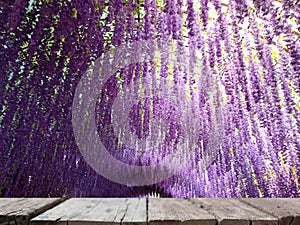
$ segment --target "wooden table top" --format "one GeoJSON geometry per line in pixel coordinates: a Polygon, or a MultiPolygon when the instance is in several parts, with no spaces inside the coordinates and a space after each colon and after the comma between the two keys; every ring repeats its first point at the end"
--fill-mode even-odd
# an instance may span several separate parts
{"type": "Polygon", "coordinates": [[[300,199],[207,199],[203,198],[191,199],[133,198],[72,198],[68,199],[50,198],[0,198],[0,224],[43,225],[53,225],[57,224],[66,225],[97,225],[116,224],[167,225],[171,224],[198,225],[300,225],[300,199]]]}

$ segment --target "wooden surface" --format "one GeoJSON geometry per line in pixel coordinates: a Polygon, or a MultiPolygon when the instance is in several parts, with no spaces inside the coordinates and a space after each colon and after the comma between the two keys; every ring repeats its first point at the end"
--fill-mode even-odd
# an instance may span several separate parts
{"type": "Polygon", "coordinates": [[[113,199],[96,198],[92,199],[70,199],[64,202],[53,209],[49,210],[33,219],[30,223],[33,225],[40,224],[53,224],[76,225],[83,224],[87,225],[92,224],[138,224],[146,224],[146,199],[133,199],[115,198],[113,199]]]}
{"type": "Polygon", "coordinates": [[[51,208],[63,201],[63,199],[57,199],[59,198],[54,199],[34,198],[1,198],[0,201],[0,224],[18,224],[23,225],[28,224],[30,219],[51,208]]]}
{"type": "Polygon", "coordinates": [[[257,208],[274,216],[278,218],[279,222],[279,225],[300,225],[300,199],[242,199],[241,201],[246,203],[257,208]]]}
{"type": "Polygon", "coordinates": [[[183,199],[156,199],[152,198],[154,199],[149,199],[148,212],[148,220],[150,225],[163,224],[167,225],[170,224],[176,224],[195,225],[199,224],[204,225],[215,225],[216,223],[215,217],[210,214],[206,211],[200,208],[193,206],[192,203],[187,200],[183,199]]]}
{"type": "Polygon", "coordinates": [[[212,214],[216,216],[220,225],[250,225],[248,224],[257,225],[277,225],[278,223],[277,218],[253,207],[247,204],[243,203],[237,199],[193,199],[194,204],[199,207],[203,208],[212,214]]]}
{"type": "Polygon", "coordinates": [[[300,199],[206,199],[202,198],[198,199],[156,199],[152,198],[148,199],[126,198],[94,198],[48,199],[10,199],[0,198],[0,225],[14,224],[27,225],[95,225],[117,224],[166,225],[172,224],[193,225],[282,225],[300,225],[300,199]]]}

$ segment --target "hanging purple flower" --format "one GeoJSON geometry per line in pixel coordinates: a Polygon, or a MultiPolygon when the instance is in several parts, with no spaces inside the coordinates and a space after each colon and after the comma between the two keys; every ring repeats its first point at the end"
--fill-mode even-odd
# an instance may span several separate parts
{"type": "Polygon", "coordinates": [[[208,0],[202,0],[200,1],[201,5],[201,16],[204,27],[206,28],[208,21],[208,0]]]}
{"type": "Polygon", "coordinates": [[[258,12],[260,14],[267,15],[265,14],[269,13],[271,4],[271,1],[269,0],[263,1],[257,0],[253,0],[253,1],[255,8],[258,12]]]}
{"type": "Polygon", "coordinates": [[[61,1],[32,1],[16,1],[0,4],[0,19],[5,22],[0,30],[0,94],[0,134],[3,139],[0,143],[2,151],[0,196],[74,196],[147,196],[152,192],[159,192],[164,196],[179,197],[299,197],[300,157],[300,113],[297,107],[300,89],[300,44],[291,20],[299,20],[299,5],[297,1],[282,0],[282,8],[270,0],[264,1],[230,0],[226,13],[220,0],[213,0],[212,4],[217,12],[217,19],[211,20],[209,0],[201,0],[199,9],[193,0],[168,0],[161,2],[150,0],[138,3],[133,0],[61,1]],[[138,40],[156,40],[160,47],[177,40],[176,55],[179,64],[170,68],[168,48],[161,52],[162,58],[159,63],[153,57],[143,63],[131,64],[120,70],[106,82],[95,107],[99,138],[113,157],[125,163],[133,165],[148,165],[159,162],[174,150],[172,143],[178,143],[182,134],[181,114],[175,109],[182,104],[184,109],[189,109],[188,132],[184,142],[189,143],[188,137],[195,135],[198,139],[195,149],[191,149],[190,163],[182,171],[165,181],[150,187],[133,188],[108,181],[95,172],[83,159],[74,140],[72,125],[72,101],[76,87],[88,66],[106,51],[138,40]],[[151,115],[167,122],[167,132],[163,143],[167,148],[139,155],[138,151],[121,146],[119,138],[115,136],[111,115],[111,109],[117,96],[126,85],[132,85],[132,81],[139,82],[140,86],[132,86],[131,93],[140,93],[147,96],[128,109],[130,131],[140,140],[151,134],[151,115]],[[204,160],[213,148],[217,155],[204,167],[204,160]],[[201,58],[202,67],[199,72],[196,68],[199,54],[201,58]],[[195,131],[191,128],[197,119],[199,130],[195,131]],[[272,49],[278,49],[279,53],[274,59],[272,49]],[[189,57],[184,57],[183,51],[188,47],[189,57]],[[170,86],[176,89],[170,96],[170,86]],[[188,35],[183,36],[185,29],[188,35]],[[57,171],[65,172],[58,175],[57,171]]]}
{"type": "Polygon", "coordinates": [[[236,14],[238,21],[242,22],[242,24],[245,17],[246,19],[249,15],[248,7],[247,2],[246,0],[238,0],[240,1],[235,1],[235,6],[236,14]]]}

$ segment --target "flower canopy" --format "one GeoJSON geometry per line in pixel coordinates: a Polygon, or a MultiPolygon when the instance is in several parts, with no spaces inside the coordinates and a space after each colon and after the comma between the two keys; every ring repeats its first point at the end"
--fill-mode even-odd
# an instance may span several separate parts
{"type": "Polygon", "coordinates": [[[0,166],[0,196],[119,196],[145,196],[154,195],[178,197],[300,197],[300,4],[298,0],[265,1],[257,0],[61,0],[16,0],[0,2],[1,25],[0,30],[0,147],[1,151],[0,166]],[[159,162],[173,151],[181,140],[190,156],[188,164],[181,170],[166,180],[152,185],[136,187],[114,183],[93,170],[83,157],[76,143],[72,125],[72,105],[77,85],[88,69],[105,53],[132,42],[150,40],[178,49],[187,49],[189,58],[180,57],[180,50],[175,53],[176,59],[184,63],[184,67],[169,64],[170,52],[164,51],[164,57],[157,57],[124,67],[108,80],[103,87],[95,108],[97,114],[96,118],[99,137],[112,156],[125,163],[145,166],[159,162]],[[120,136],[114,135],[112,112],[114,102],[125,86],[130,87],[133,81],[141,85],[128,88],[130,94],[143,92],[146,97],[128,109],[129,131],[135,135],[130,141],[142,139],[156,132],[158,139],[163,141],[164,147],[156,151],[137,153],[137,149],[121,148],[120,136]],[[166,131],[164,135],[152,130],[156,128],[151,122],[152,116],[166,122],[166,131]],[[191,137],[197,141],[190,147],[191,137]],[[202,59],[200,68],[197,59],[202,59]]]}

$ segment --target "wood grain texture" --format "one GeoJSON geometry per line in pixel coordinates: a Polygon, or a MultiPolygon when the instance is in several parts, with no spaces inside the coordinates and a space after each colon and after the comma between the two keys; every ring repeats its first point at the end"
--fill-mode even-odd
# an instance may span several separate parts
{"type": "Polygon", "coordinates": [[[23,225],[28,224],[31,217],[30,225],[60,224],[67,225],[91,225],[122,224],[130,225],[137,224],[147,225],[147,216],[150,225],[160,225],[179,224],[192,225],[196,224],[205,225],[215,225],[218,219],[218,225],[300,225],[300,199],[188,199],[149,199],[148,210],[148,216],[146,208],[146,199],[136,199],[117,198],[119,199],[92,198],[70,199],[63,202],[63,199],[11,198],[2,198],[0,201],[0,225],[17,224],[23,225]]]}
{"type": "Polygon", "coordinates": [[[4,198],[0,198],[0,224],[12,224],[23,225],[28,224],[30,219],[47,210],[52,207],[53,207],[63,201],[63,199],[55,198],[4,198]]]}
{"type": "Polygon", "coordinates": [[[288,198],[290,199],[284,198],[279,198],[275,199],[243,199],[239,200],[257,208],[274,216],[278,218],[279,222],[279,225],[300,225],[300,199],[294,198],[295,199],[288,198]]]}
{"type": "Polygon", "coordinates": [[[123,218],[122,223],[127,225],[139,223],[137,224],[147,224],[146,199],[131,199],[126,201],[127,206],[126,213],[123,218]]]}
{"type": "Polygon", "coordinates": [[[241,202],[237,199],[192,199],[191,201],[197,206],[202,208],[206,210],[212,214],[216,216],[220,225],[250,225],[248,224],[257,225],[277,225],[278,223],[277,218],[253,207],[247,204],[241,202]]]}
{"type": "Polygon", "coordinates": [[[215,217],[210,214],[206,211],[191,204],[192,203],[185,199],[160,199],[150,198],[148,208],[148,220],[150,225],[167,225],[172,224],[177,225],[175,224],[194,225],[198,224],[205,225],[215,225],[216,221],[215,217]]]}
{"type": "Polygon", "coordinates": [[[54,208],[38,216],[30,221],[30,225],[53,224],[76,225],[92,225],[99,224],[103,225],[108,224],[139,224],[146,225],[146,199],[140,199],[110,198],[108,199],[104,198],[78,199],[74,198],[66,201],[54,208]]]}

